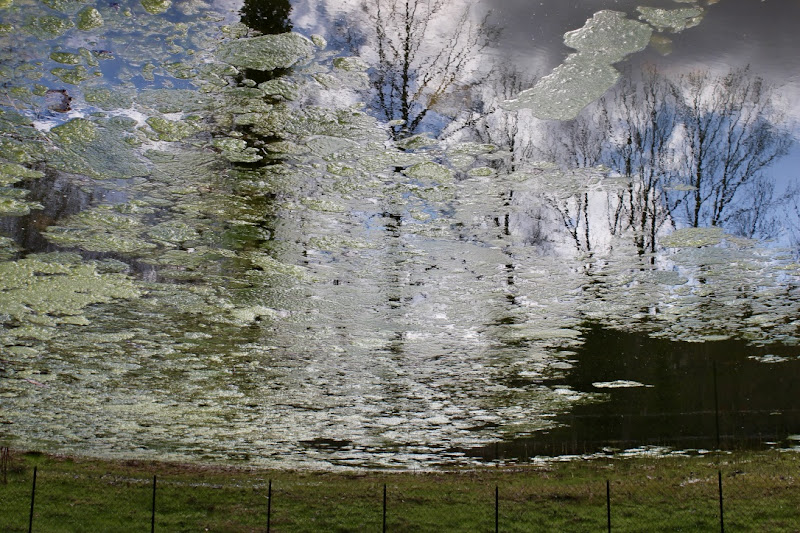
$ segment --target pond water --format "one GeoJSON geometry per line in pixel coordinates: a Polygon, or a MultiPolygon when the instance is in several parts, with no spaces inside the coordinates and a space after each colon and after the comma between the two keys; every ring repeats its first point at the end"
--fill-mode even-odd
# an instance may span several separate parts
{"type": "Polygon", "coordinates": [[[385,466],[428,467],[549,455],[694,452],[721,447],[794,447],[800,426],[792,385],[800,377],[797,150],[799,61],[792,27],[800,7],[756,0],[538,2],[356,2],[153,0],[111,2],[0,0],[0,443],[12,446],[91,455],[241,462],[277,467],[385,466]]]}

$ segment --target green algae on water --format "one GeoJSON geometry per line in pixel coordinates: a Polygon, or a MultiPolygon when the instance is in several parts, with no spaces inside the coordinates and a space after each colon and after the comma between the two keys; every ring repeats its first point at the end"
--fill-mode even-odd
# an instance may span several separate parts
{"type": "Polygon", "coordinates": [[[581,52],[592,54],[599,61],[612,64],[620,61],[629,55],[644,49],[648,44],[652,31],[646,24],[626,19],[624,13],[608,10],[604,10],[594,14],[582,28],[564,34],[564,44],[581,52]]]}
{"type": "Polygon", "coordinates": [[[138,93],[136,100],[139,104],[164,114],[177,113],[189,113],[208,112],[213,110],[215,100],[212,96],[206,95],[194,90],[186,89],[153,89],[151,90],[144,90],[138,93]]]}
{"type": "Polygon", "coordinates": [[[720,243],[725,236],[723,229],[719,227],[699,227],[697,228],[685,228],[677,230],[665,237],[661,239],[660,243],[664,246],[671,248],[712,246],[720,243]]]}
{"type": "Polygon", "coordinates": [[[62,225],[52,226],[42,234],[50,241],[64,247],[81,249],[96,252],[113,252],[129,254],[133,254],[155,248],[155,244],[144,239],[141,235],[147,229],[138,216],[121,213],[111,206],[102,205],[95,208],[86,210],[65,220],[62,225]]]}
{"type": "Polygon", "coordinates": [[[166,12],[170,8],[172,4],[172,0],[140,0],[141,4],[147,12],[153,15],[157,15],[166,12]]]}
{"type": "Polygon", "coordinates": [[[88,71],[83,65],[79,65],[71,69],[60,67],[53,68],[50,72],[55,76],[65,83],[74,85],[78,85],[82,82],[93,77],[93,74],[88,71]]]}
{"type": "Polygon", "coordinates": [[[495,175],[496,171],[489,167],[476,167],[468,170],[467,173],[470,177],[478,178],[481,177],[490,177],[495,175]]]}
{"type": "Polygon", "coordinates": [[[61,17],[49,15],[29,18],[24,27],[31,34],[43,40],[54,39],[64,34],[73,27],[73,23],[69,20],[61,17]]]}
{"type": "Polygon", "coordinates": [[[312,42],[298,33],[285,33],[274,35],[266,35],[249,38],[243,38],[223,43],[216,52],[218,58],[239,68],[248,68],[256,70],[267,71],[292,67],[301,61],[312,57],[314,46],[312,42]]]}
{"type": "Polygon", "coordinates": [[[60,51],[55,51],[50,54],[50,58],[55,61],[59,63],[73,65],[77,65],[82,63],[82,58],[80,54],[73,53],[60,51]]]}
{"type": "Polygon", "coordinates": [[[437,145],[438,141],[424,134],[417,134],[419,135],[414,135],[396,142],[396,145],[403,150],[416,150],[437,145]]]}
{"type": "Polygon", "coordinates": [[[418,163],[404,170],[403,173],[407,176],[418,180],[431,181],[442,183],[447,183],[453,180],[453,171],[443,165],[429,161],[418,163]]]}
{"type": "Polygon", "coordinates": [[[300,94],[300,88],[297,83],[285,78],[278,78],[266,81],[258,85],[258,89],[262,90],[266,96],[275,97],[279,97],[289,101],[296,100],[300,94]]]}
{"type": "Polygon", "coordinates": [[[5,261],[10,259],[14,257],[20,250],[19,246],[15,242],[13,239],[0,235],[0,261],[5,261]]]}
{"type": "Polygon", "coordinates": [[[603,95],[618,80],[620,73],[612,65],[622,60],[627,56],[647,47],[653,30],[646,24],[626,19],[623,13],[612,11],[599,11],[581,28],[564,34],[564,43],[579,51],[567,57],[565,61],[550,74],[541,79],[533,88],[523,91],[515,98],[504,102],[503,106],[508,109],[530,108],[537,117],[544,119],[569,120],[576,117],[583,108],[603,95]]]}
{"type": "Polygon", "coordinates": [[[166,119],[162,117],[150,117],[145,121],[157,134],[158,139],[164,141],[180,141],[192,135],[198,131],[197,127],[190,123],[183,121],[175,121],[166,119]]]}
{"type": "Polygon", "coordinates": [[[45,151],[40,158],[54,168],[68,172],[104,179],[117,178],[128,178],[147,174],[147,168],[135,150],[136,143],[131,143],[130,123],[121,118],[110,117],[88,119],[76,118],[53,128],[48,133],[49,138],[60,145],[62,149],[57,151],[45,151]]]}
{"type": "Polygon", "coordinates": [[[350,72],[362,72],[368,70],[368,65],[364,61],[357,57],[338,57],[333,60],[333,66],[338,69],[350,72]]]}
{"type": "Polygon", "coordinates": [[[0,186],[0,216],[20,216],[28,214],[32,210],[41,209],[44,207],[37,202],[27,201],[26,196],[30,193],[26,190],[9,187],[0,186]]]}
{"type": "MultiPolygon", "coordinates": [[[[127,276],[116,274],[100,274],[92,263],[84,263],[77,254],[56,253],[52,254],[33,254],[17,261],[0,262],[0,308],[6,317],[6,324],[24,325],[43,321],[47,324],[54,325],[64,321],[66,317],[78,315],[89,305],[106,302],[116,299],[130,299],[138,297],[140,293],[127,276]]],[[[14,329],[6,329],[6,335],[15,335],[14,329]]]]}
{"type": "Polygon", "coordinates": [[[651,38],[650,43],[650,47],[660,54],[666,56],[672,53],[673,43],[672,39],[664,35],[658,34],[654,34],[651,38]]]}
{"type": "Polygon", "coordinates": [[[224,158],[231,162],[236,162],[251,163],[263,159],[259,149],[248,146],[246,141],[242,139],[232,138],[219,138],[212,142],[213,146],[221,150],[224,158]]]}
{"type": "Polygon", "coordinates": [[[13,184],[23,180],[34,179],[40,178],[44,176],[43,172],[36,170],[30,169],[24,166],[14,163],[4,162],[6,163],[0,163],[0,186],[5,186],[13,184]]]}
{"type": "Polygon", "coordinates": [[[102,27],[104,23],[104,21],[99,11],[93,7],[86,7],[77,14],[77,26],[80,31],[90,31],[102,27]]]}
{"type": "Polygon", "coordinates": [[[97,138],[98,134],[95,124],[88,120],[83,118],[74,118],[63,124],[52,128],[50,131],[61,144],[67,146],[79,144],[86,144],[90,143],[97,138]]]}
{"type": "Polygon", "coordinates": [[[620,73],[611,65],[596,61],[585,55],[575,54],[570,56],[550,74],[541,79],[534,88],[522,92],[516,99],[505,102],[509,109],[530,108],[537,117],[544,119],[569,120],[577,116],[582,109],[603,95],[619,79],[620,73]]]}
{"type": "Polygon", "coordinates": [[[66,13],[74,10],[78,8],[81,4],[85,3],[85,0],[41,0],[41,2],[45,4],[54,10],[59,11],[66,13]]]}
{"type": "Polygon", "coordinates": [[[702,8],[661,9],[657,8],[640,6],[636,9],[640,12],[640,19],[645,21],[651,25],[659,31],[668,31],[676,33],[700,24],[704,11],[702,8]]]}
{"type": "Polygon", "coordinates": [[[159,243],[171,245],[190,245],[201,240],[200,235],[196,230],[186,222],[178,220],[172,220],[158,224],[147,230],[147,235],[155,241],[159,243]]]}
{"type": "Polygon", "coordinates": [[[119,89],[113,90],[103,87],[87,87],[84,91],[84,98],[87,102],[107,111],[130,108],[133,104],[135,93],[131,90],[119,89]]]}

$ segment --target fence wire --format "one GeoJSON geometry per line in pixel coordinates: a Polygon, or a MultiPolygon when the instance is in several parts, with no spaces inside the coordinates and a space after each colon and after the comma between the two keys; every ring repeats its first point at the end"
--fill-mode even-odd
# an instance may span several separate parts
{"type": "Polygon", "coordinates": [[[795,469],[800,460],[785,461],[775,452],[775,461],[752,460],[753,455],[724,454],[675,462],[669,459],[624,459],[522,467],[396,474],[370,471],[346,473],[303,472],[287,473],[261,471],[160,466],[157,476],[146,463],[132,463],[122,467],[74,468],[70,460],[34,460],[21,454],[6,455],[4,484],[0,484],[0,532],[72,532],[183,531],[352,532],[541,531],[800,531],[800,488],[795,469]]]}

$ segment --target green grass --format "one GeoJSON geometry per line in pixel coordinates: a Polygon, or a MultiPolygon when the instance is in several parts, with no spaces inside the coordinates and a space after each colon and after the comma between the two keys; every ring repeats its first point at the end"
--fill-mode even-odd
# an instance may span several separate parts
{"type": "Polygon", "coordinates": [[[495,487],[499,487],[499,522],[501,531],[601,531],[606,529],[606,479],[610,484],[613,531],[719,531],[718,471],[722,471],[725,527],[731,531],[800,531],[800,454],[773,452],[749,452],[690,458],[625,458],[559,463],[543,466],[489,467],[442,472],[355,471],[351,472],[280,471],[152,462],[116,461],[16,452],[12,450],[5,486],[0,483],[0,532],[28,531],[33,468],[38,467],[33,530],[40,532],[144,532],[150,530],[153,476],[157,476],[156,531],[196,531],[235,532],[267,530],[268,483],[272,480],[271,532],[309,532],[382,531],[383,487],[387,486],[387,531],[495,531],[495,487]]]}

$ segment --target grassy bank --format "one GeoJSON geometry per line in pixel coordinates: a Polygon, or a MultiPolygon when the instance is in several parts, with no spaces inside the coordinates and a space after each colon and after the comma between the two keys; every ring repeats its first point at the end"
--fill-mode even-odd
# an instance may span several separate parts
{"type": "Polygon", "coordinates": [[[11,451],[6,484],[0,484],[0,531],[28,531],[34,466],[37,470],[33,531],[148,531],[151,525],[154,475],[156,479],[156,531],[265,531],[269,506],[271,531],[381,531],[383,523],[383,492],[385,484],[387,531],[495,531],[495,490],[500,498],[497,517],[501,531],[601,531],[607,527],[606,484],[609,480],[612,524],[615,531],[719,530],[718,472],[722,472],[725,527],[733,530],[800,531],[800,454],[773,452],[698,457],[626,458],[558,463],[545,466],[489,467],[449,472],[335,472],[278,471],[133,461],[110,461],[11,451]],[[271,481],[272,503],[267,499],[271,481]]]}

